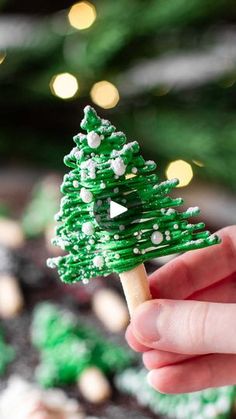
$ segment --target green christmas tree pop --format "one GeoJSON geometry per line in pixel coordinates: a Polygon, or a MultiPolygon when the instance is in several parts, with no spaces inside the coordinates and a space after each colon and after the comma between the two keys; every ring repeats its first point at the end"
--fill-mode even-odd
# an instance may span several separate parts
{"type": "Polygon", "coordinates": [[[63,309],[54,304],[45,301],[44,303],[38,304],[34,311],[31,333],[33,345],[40,351],[41,362],[36,370],[36,376],[39,383],[45,387],[49,387],[57,385],[70,384],[78,383],[80,387],[86,391],[86,396],[92,401],[103,401],[110,393],[110,385],[105,376],[120,372],[131,365],[135,359],[131,351],[107,339],[103,336],[99,335],[95,329],[87,326],[68,310],[63,309]],[[86,388],[82,383],[86,381],[86,388]]]}
{"type": "Polygon", "coordinates": [[[204,223],[190,224],[187,219],[200,213],[198,206],[179,213],[175,208],[183,203],[182,198],[171,198],[168,194],[178,183],[177,179],[169,180],[159,183],[155,172],[156,164],[152,161],[145,161],[139,152],[139,144],[135,141],[128,143],[123,132],[117,132],[115,127],[108,121],[100,118],[92,107],[86,106],[84,110],[84,118],[81,123],[81,128],[87,133],[75,135],[74,140],[77,146],[64,158],[65,164],[72,169],[64,178],[61,190],[64,195],[61,201],[61,208],[56,218],[59,223],[54,243],[68,252],[66,256],[50,259],[48,263],[50,267],[57,267],[62,281],[71,283],[81,280],[86,283],[90,278],[115,272],[119,274],[126,297],[130,313],[141,303],[151,298],[143,262],[152,258],[212,245],[219,242],[218,237],[206,231],[198,231],[204,228],[204,223]],[[109,218],[110,204],[111,200],[119,205],[128,207],[127,211],[114,218],[109,218]]]}

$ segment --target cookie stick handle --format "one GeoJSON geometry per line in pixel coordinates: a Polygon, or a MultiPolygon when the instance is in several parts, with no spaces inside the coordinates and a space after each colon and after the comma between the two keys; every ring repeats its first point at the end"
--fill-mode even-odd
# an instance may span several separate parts
{"type": "Polygon", "coordinates": [[[143,264],[142,264],[129,271],[119,274],[121,282],[127,303],[129,311],[131,317],[138,306],[144,302],[151,299],[152,297],[150,292],[148,280],[145,268],[143,264]]]}

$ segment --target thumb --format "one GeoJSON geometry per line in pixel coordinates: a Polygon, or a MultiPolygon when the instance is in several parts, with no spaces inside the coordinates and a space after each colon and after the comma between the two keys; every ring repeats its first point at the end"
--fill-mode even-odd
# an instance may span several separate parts
{"type": "Polygon", "coordinates": [[[136,338],[144,345],[156,349],[172,352],[187,354],[228,353],[236,353],[236,335],[235,330],[236,304],[225,304],[195,301],[165,300],[153,300],[144,303],[137,309],[131,321],[131,329],[136,338]]]}

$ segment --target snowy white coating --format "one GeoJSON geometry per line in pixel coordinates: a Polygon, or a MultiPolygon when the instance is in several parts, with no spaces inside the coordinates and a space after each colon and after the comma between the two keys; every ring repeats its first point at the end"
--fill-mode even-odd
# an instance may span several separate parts
{"type": "Polygon", "coordinates": [[[102,268],[104,264],[104,258],[101,256],[95,256],[93,259],[93,265],[98,268],[102,268]]]}
{"type": "Polygon", "coordinates": [[[96,132],[92,131],[87,134],[87,140],[89,147],[95,149],[99,147],[101,143],[101,138],[96,132]]]}
{"type": "Polygon", "coordinates": [[[82,149],[81,150],[76,147],[74,147],[71,152],[70,154],[74,156],[78,159],[80,160],[83,156],[84,153],[82,149]]]}
{"type": "Polygon", "coordinates": [[[131,142],[124,144],[121,150],[113,150],[111,154],[111,156],[112,158],[121,156],[129,150],[132,150],[135,146],[138,147],[136,146],[140,147],[139,146],[137,141],[132,141],[134,142],[131,142]]]}
{"type": "Polygon", "coordinates": [[[113,171],[115,175],[120,176],[124,175],[127,167],[124,163],[123,159],[120,157],[118,157],[113,160],[111,160],[111,168],[113,171]]]}
{"type": "Polygon", "coordinates": [[[88,175],[90,177],[88,178],[95,179],[96,177],[96,169],[97,165],[95,161],[93,159],[89,159],[84,161],[83,161],[80,166],[81,168],[81,178],[84,179],[86,179],[88,175]]]}
{"type": "Polygon", "coordinates": [[[80,196],[83,202],[88,203],[90,203],[93,199],[93,194],[87,189],[83,187],[80,192],[80,196]]]}
{"type": "Polygon", "coordinates": [[[94,227],[92,223],[93,222],[85,222],[84,224],[83,222],[82,228],[82,232],[87,235],[93,235],[94,233],[94,227]]]}
{"type": "Polygon", "coordinates": [[[172,208],[170,208],[166,211],[166,215],[171,215],[176,213],[176,210],[172,208]]]}
{"type": "Polygon", "coordinates": [[[163,234],[161,232],[157,231],[156,231],[154,232],[153,232],[151,236],[151,240],[154,245],[156,245],[160,244],[163,240],[163,234]]]}
{"type": "Polygon", "coordinates": [[[195,206],[197,207],[189,207],[186,212],[187,215],[195,214],[195,213],[199,212],[199,207],[195,206]]]}

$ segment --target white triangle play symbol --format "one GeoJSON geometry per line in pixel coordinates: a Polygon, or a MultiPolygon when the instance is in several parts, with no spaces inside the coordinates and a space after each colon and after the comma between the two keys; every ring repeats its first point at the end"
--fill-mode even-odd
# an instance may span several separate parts
{"type": "Polygon", "coordinates": [[[127,211],[128,209],[129,208],[125,207],[124,206],[117,203],[111,200],[110,203],[110,218],[114,218],[127,211]]]}

